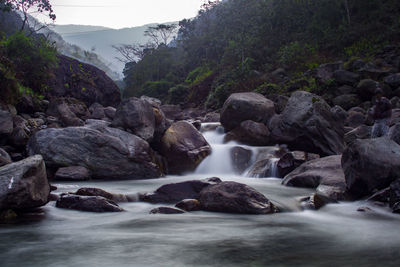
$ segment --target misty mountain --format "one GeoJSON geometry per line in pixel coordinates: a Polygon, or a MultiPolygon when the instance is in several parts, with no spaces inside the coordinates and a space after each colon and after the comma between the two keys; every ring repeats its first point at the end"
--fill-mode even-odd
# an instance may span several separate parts
{"type": "MultiPolygon", "coordinates": [[[[149,26],[154,26],[158,24],[149,24],[144,26],[119,29],[111,29],[103,27],[79,25],[56,25],[52,26],[53,30],[61,35],[66,42],[77,45],[88,51],[93,51],[112,64],[109,67],[122,74],[125,64],[115,58],[120,54],[111,46],[122,44],[130,44],[137,43],[144,44],[148,42],[149,38],[144,36],[144,33],[149,26]]],[[[165,24],[171,24],[170,22],[165,24]]]]}

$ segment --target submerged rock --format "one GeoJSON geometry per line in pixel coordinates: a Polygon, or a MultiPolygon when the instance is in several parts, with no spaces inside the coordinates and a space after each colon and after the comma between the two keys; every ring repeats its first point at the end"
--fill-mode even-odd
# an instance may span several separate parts
{"type": "Polygon", "coordinates": [[[7,209],[33,209],[47,204],[50,191],[50,186],[47,178],[45,165],[42,156],[37,155],[28,158],[21,161],[9,164],[0,168],[0,210],[7,209]]]}
{"type": "Polygon", "coordinates": [[[119,207],[116,203],[110,200],[103,197],[95,196],[81,196],[68,194],[64,194],[58,199],[56,203],[56,207],[65,209],[69,209],[82,211],[93,212],[118,212],[125,211],[119,207]]]}
{"type": "Polygon", "coordinates": [[[313,210],[318,210],[330,203],[337,203],[337,201],[330,198],[324,195],[318,193],[314,193],[316,194],[313,194],[309,197],[302,199],[301,205],[304,209],[313,210]]]}
{"type": "Polygon", "coordinates": [[[158,207],[160,208],[156,208],[150,211],[150,214],[181,214],[185,213],[185,212],[179,209],[177,209],[169,207],[158,207]]]}
{"type": "Polygon", "coordinates": [[[247,185],[234,182],[221,182],[221,183],[208,187],[202,190],[199,197],[199,200],[201,204],[202,210],[208,211],[229,213],[250,214],[271,214],[277,212],[277,208],[262,194],[247,185]]]}

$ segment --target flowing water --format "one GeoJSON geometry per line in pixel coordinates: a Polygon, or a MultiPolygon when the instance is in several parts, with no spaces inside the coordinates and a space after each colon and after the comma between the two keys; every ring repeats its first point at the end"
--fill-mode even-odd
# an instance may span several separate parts
{"type": "MultiPolygon", "coordinates": [[[[391,214],[387,209],[370,206],[371,211],[365,213],[357,212],[358,207],[368,205],[362,202],[329,205],[318,211],[299,211],[297,198],[311,194],[312,190],[283,187],[277,178],[259,179],[234,174],[229,157],[229,147],[237,144],[222,145],[223,135],[219,130],[205,133],[206,137],[213,146],[213,153],[199,168],[194,174],[183,176],[170,176],[162,179],[131,181],[68,183],[57,184],[59,192],[74,191],[83,186],[99,187],[111,192],[120,193],[133,193],[153,191],[163,184],[194,179],[200,179],[216,175],[222,179],[246,183],[264,194],[273,202],[292,211],[271,215],[240,215],[203,212],[196,212],[179,215],[150,215],[149,211],[158,206],[145,203],[126,203],[120,204],[127,212],[99,214],[57,209],[53,201],[43,208],[44,215],[34,221],[9,225],[0,225],[0,266],[150,266],[330,266],[400,266],[400,230],[400,216],[391,214]]],[[[252,148],[254,153],[264,148],[252,148]]]]}

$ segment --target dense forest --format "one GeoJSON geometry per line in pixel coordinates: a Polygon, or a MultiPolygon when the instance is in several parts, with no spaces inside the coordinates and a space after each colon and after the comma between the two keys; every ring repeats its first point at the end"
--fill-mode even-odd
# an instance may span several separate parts
{"type": "Polygon", "coordinates": [[[375,52],[386,45],[392,44],[399,40],[400,20],[400,2],[395,0],[239,0],[211,1],[201,10],[195,19],[180,21],[178,36],[172,45],[162,44],[152,48],[146,48],[141,60],[127,63],[124,71],[126,87],[124,97],[146,95],[159,98],[164,101],[175,104],[182,103],[216,109],[220,108],[230,93],[244,91],[256,91],[266,95],[277,93],[284,94],[296,80],[305,80],[303,90],[313,91],[324,90],[315,80],[306,77],[308,72],[323,63],[339,60],[350,62],[360,58],[368,60],[375,52]],[[279,82],[271,78],[269,73],[283,69],[292,78],[279,82]]]}

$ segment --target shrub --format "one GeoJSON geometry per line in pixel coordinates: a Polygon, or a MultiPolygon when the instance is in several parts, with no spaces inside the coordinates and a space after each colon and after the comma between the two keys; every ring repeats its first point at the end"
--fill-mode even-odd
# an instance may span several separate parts
{"type": "Polygon", "coordinates": [[[178,104],[184,101],[188,93],[188,86],[183,84],[180,84],[176,86],[169,89],[169,103],[174,104],[178,104]]]}

